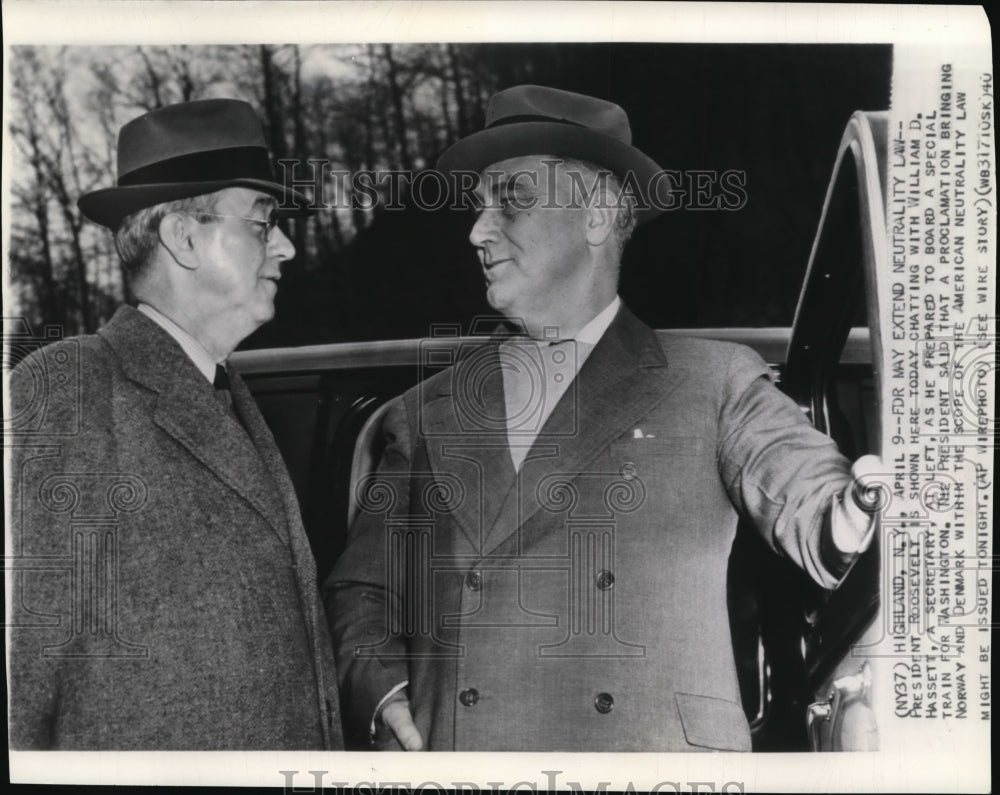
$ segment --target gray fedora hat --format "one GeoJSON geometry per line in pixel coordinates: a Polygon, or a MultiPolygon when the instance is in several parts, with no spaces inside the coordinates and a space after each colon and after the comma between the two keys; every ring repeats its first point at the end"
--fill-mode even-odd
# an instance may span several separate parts
{"type": "Polygon", "coordinates": [[[519,85],[495,93],[488,102],[485,129],[460,140],[443,153],[437,163],[438,170],[445,173],[464,171],[482,172],[487,166],[510,158],[529,155],[550,155],[585,160],[608,169],[639,193],[638,222],[646,221],[663,211],[649,199],[648,189],[662,170],[656,162],[632,145],[632,136],[627,114],[618,104],[585,95],[539,85],[519,85]]]}
{"type": "Polygon", "coordinates": [[[125,124],[119,132],[117,148],[117,185],[87,193],[78,200],[78,207],[87,218],[113,230],[119,226],[123,217],[138,210],[165,202],[206,194],[229,187],[247,187],[275,196],[281,204],[279,212],[284,215],[309,215],[310,199],[303,194],[286,188],[275,180],[261,122],[252,107],[247,102],[231,99],[208,99],[174,104],[153,110],[125,124]]]}

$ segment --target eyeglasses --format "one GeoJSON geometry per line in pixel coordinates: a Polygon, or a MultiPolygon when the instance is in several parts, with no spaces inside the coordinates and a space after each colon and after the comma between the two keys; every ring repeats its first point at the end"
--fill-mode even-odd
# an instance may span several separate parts
{"type": "Polygon", "coordinates": [[[273,212],[265,219],[256,218],[237,215],[228,215],[202,211],[198,211],[191,214],[199,216],[208,216],[218,218],[232,218],[247,221],[260,227],[263,231],[263,238],[265,242],[269,242],[273,231],[277,225],[278,219],[277,213],[273,212]]]}

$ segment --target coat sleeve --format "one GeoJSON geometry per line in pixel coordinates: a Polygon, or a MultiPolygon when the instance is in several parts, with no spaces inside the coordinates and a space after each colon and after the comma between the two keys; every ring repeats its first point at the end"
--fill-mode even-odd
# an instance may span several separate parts
{"type": "Polygon", "coordinates": [[[376,708],[388,693],[408,679],[407,642],[399,632],[401,596],[395,583],[390,581],[389,516],[405,517],[408,513],[410,468],[412,459],[411,437],[406,408],[402,399],[396,399],[387,413],[382,426],[385,448],[374,478],[357,485],[361,488],[360,510],[350,530],[346,548],[323,586],[323,598],[335,650],[342,704],[349,729],[358,736],[366,736],[376,708]]]}
{"type": "Polygon", "coordinates": [[[769,370],[756,353],[737,345],[729,361],[722,390],[718,457],[720,473],[732,503],[741,514],[748,517],[771,546],[809,574],[811,578],[825,588],[836,587],[854,559],[836,554],[830,538],[831,506],[850,481],[850,467],[832,439],[813,428],[799,407],[773,385],[769,370]]]}

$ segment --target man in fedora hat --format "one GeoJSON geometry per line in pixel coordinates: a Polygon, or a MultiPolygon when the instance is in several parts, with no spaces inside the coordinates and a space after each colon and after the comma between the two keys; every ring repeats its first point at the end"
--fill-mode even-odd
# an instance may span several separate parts
{"type": "Polygon", "coordinates": [[[340,670],[346,725],[370,733],[376,748],[531,751],[649,751],[750,750],[750,735],[740,701],[726,606],[726,567],[739,515],[748,516],[771,545],[827,587],[836,586],[871,535],[870,506],[852,498],[850,465],[773,385],[765,363],[746,347],[683,337],[663,341],[616,297],[621,252],[635,224],[656,215],[658,164],[633,147],[625,111],[609,101],[539,86],[516,86],[491,97],[486,129],[456,143],[438,162],[442,172],[479,172],[482,208],[469,238],[479,253],[488,301],[521,332],[491,340],[393,402],[383,422],[385,449],[377,474],[359,485],[360,510],[347,547],[324,588],[340,670]]]}
{"type": "Polygon", "coordinates": [[[280,213],[300,214],[309,201],[275,182],[260,122],[247,102],[213,99],[161,107],[126,124],[118,134],[118,186],[89,193],[78,201],[85,216],[112,230],[139,307],[123,306],[98,334],[57,342],[28,357],[11,375],[12,416],[45,417],[16,439],[13,537],[16,551],[33,567],[15,572],[10,655],[10,743],[14,749],[155,750],[333,749],[342,747],[334,660],[315,580],[315,566],[290,478],[272,436],[243,381],[227,368],[227,357],[244,338],[272,317],[281,264],[294,256],[294,247],[276,223],[280,213]],[[63,362],[76,362],[78,379],[66,379],[63,362]]]}

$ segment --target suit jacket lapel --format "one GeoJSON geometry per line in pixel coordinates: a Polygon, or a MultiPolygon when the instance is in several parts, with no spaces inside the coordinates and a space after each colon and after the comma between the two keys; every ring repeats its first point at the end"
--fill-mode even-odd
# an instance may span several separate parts
{"type": "MultiPolygon", "coordinates": [[[[283,457],[254,399],[242,378],[237,373],[231,376],[231,388],[235,407],[244,423],[252,441],[283,504],[286,522],[285,526],[290,530],[289,534],[293,539],[300,534],[291,531],[292,528],[301,527],[301,539],[306,538],[297,495],[283,457]]],[[[315,576],[315,562],[310,549],[306,547],[309,553],[300,555],[303,566],[315,576]]],[[[305,550],[296,550],[299,554],[305,550]]]]}
{"type": "MultiPolygon", "coordinates": [[[[211,386],[169,334],[143,315],[130,307],[122,307],[100,334],[115,349],[124,372],[132,380],[158,393],[153,413],[154,422],[264,517],[283,543],[288,543],[284,507],[277,496],[275,484],[250,437],[216,397],[211,386]]],[[[259,438],[263,420],[254,406],[242,415],[249,419],[248,430],[259,438]]],[[[239,401],[252,400],[241,381],[239,401]]]]}
{"type": "MultiPolygon", "coordinates": [[[[244,381],[236,373],[230,377],[234,404],[273,483],[271,489],[280,499],[284,509],[284,526],[291,557],[295,564],[295,575],[301,598],[301,605],[316,665],[317,686],[325,701],[327,710],[331,709],[330,701],[326,699],[327,689],[333,684],[324,680],[323,656],[324,631],[321,626],[324,620],[317,596],[317,575],[315,559],[302,520],[297,495],[283,458],[273,436],[244,381]]],[[[323,724],[324,734],[329,731],[328,724],[323,724]]]]}
{"type": "Polygon", "coordinates": [[[421,403],[420,434],[426,444],[428,464],[439,480],[446,478],[456,471],[474,469],[478,482],[472,489],[467,482],[465,499],[454,507],[453,515],[475,549],[482,550],[487,530],[492,524],[515,479],[506,433],[506,411],[497,341],[490,341],[478,347],[458,362],[448,375],[431,381],[432,390],[421,403]]]}
{"type": "Polygon", "coordinates": [[[545,476],[557,473],[572,481],[592,460],[616,438],[633,426],[681,383],[687,375],[678,368],[670,368],[654,332],[642,323],[624,306],[583,365],[574,383],[553,411],[535,442],[517,478],[516,486],[508,491],[487,538],[486,553],[495,549],[539,510],[539,489],[545,476]]]}

